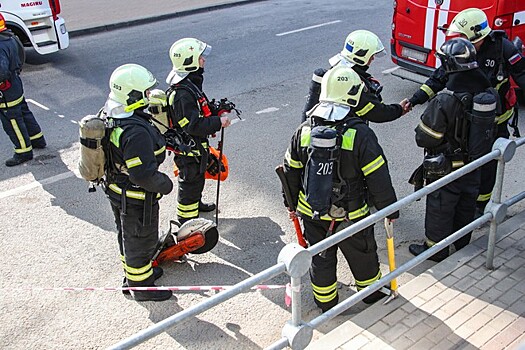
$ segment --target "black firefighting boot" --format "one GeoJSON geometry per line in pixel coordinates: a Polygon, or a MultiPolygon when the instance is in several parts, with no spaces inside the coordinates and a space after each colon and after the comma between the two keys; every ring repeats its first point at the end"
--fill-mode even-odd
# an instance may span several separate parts
{"type": "MultiPolygon", "coordinates": [[[[409,246],[409,250],[414,256],[418,256],[419,255],[425,251],[430,248],[427,244],[426,242],[422,244],[412,244],[409,246]]],[[[448,247],[431,256],[426,260],[431,260],[436,262],[440,262],[447,258],[449,254],[448,251],[448,247]]]]}
{"type": "MultiPolygon", "coordinates": [[[[153,272],[154,280],[156,280],[160,278],[163,274],[163,269],[160,267],[153,267],[153,272]]],[[[128,284],[125,276],[123,279],[122,286],[122,288],[127,288],[128,286],[128,284]]],[[[129,295],[131,291],[127,290],[122,290],[122,293],[126,295],[129,295]]]]}
{"type": "Polygon", "coordinates": [[[201,201],[199,201],[199,206],[198,208],[200,212],[211,212],[215,210],[216,208],[216,207],[215,203],[204,203],[201,201]]]}
{"type": "Polygon", "coordinates": [[[47,145],[46,141],[43,135],[37,139],[31,141],[33,149],[44,149],[47,145]]]}
{"type": "Polygon", "coordinates": [[[12,158],[9,159],[5,161],[5,165],[9,167],[16,166],[33,159],[33,155],[32,151],[21,154],[19,154],[15,153],[12,158]]]}
{"type": "Polygon", "coordinates": [[[154,274],[143,281],[132,281],[128,279],[128,285],[131,287],[141,287],[150,288],[153,290],[131,290],[131,295],[135,301],[164,301],[170,299],[172,296],[172,291],[166,290],[154,290],[156,286],[155,287],[154,280],[154,274]]]}

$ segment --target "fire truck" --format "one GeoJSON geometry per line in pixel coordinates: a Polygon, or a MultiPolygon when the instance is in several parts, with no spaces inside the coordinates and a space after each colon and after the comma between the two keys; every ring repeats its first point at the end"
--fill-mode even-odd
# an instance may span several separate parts
{"type": "MultiPolygon", "coordinates": [[[[393,0],[394,11],[392,25],[391,54],[392,61],[398,66],[390,73],[399,77],[421,83],[441,64],[435,55],[436,49],[440,47],[446,39],[446,29],[456,14],[467,8],[475,7],[484,11],[488,18],[492,30],[505,30],[509,39],[512,40],[518,37],[525,40],[525,0],[393,0]]],[[[523,50],[523,44],[515,39],[515,44],[523,50]]]]}
{"type": "Polygon", "coordinates": [[[0,0],[0,12],[4,17],[8,28],[12,30],[26,47],[33,47],[36,52],[43,55],[59,51],[65,49],[69,46],[69,35],[66,28],[64,19],[59,16],[61,11],[60,0],[47,0],[35,1],[13,0],[0,0]]]}

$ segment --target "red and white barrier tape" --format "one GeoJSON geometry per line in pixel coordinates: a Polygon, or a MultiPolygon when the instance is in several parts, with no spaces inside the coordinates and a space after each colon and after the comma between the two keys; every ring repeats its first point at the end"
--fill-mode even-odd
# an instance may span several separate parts
{"type": "MultiPolygon", "coordinates": [[[[103,287],[38,287],[18,288],[14,288],[14,290],[35,291],[132,291],[167,291],[165,290],[174,291],[217,291],[224,290],[234,287],[232,286],[162,286],[157,286],[153,287],[103,287]]],[[[261,290],[282,289],[286,287],[285,285],[256,285],[250,289],[257,290],[261,290]]]]}

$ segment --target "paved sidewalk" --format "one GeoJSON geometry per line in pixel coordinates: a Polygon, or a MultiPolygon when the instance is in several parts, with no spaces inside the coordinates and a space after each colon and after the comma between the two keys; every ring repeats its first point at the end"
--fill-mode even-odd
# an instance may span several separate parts
{"type": "Polygon", "coordinates": [[[65,19],[67,28],[72,37],[141,23],[145,23],[163,19],[178,17],[192,13],[203,12],[215,9],[255,2],[264,0],[152,0],[148,1],[140,0],[128,0],[124,1],[120,0],[62,0],[61,5],[62,9],[61,16],[65,19]]]}
{"type": "Polygon", "coordinates": [[[400,296],[385,306],[379,302],[353,317],[309,346],[307,350],[354,349],[487,349],[525,349],[525,211],[500,225],[498,241],[495,251],[494,265],[495,269],[491,271],[485,268],[487,240],[486,235],[399,288],[400,296]]]}

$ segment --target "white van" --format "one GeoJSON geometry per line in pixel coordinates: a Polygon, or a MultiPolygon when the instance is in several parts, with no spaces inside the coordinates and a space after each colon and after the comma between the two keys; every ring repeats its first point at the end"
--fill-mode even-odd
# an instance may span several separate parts
{"type": "Polygon", "coordinates": [[[66,28],[64,19],[59,16],[61,11],[60,0],[42,0],[38,1],[18,0],[0,0],[0,12],[4,17],[7,27],[17,35],[25,47],[32,47],[40,54],[47,54],[59,51],[65,49],[69,46],[69,35],[66,28]]]}

